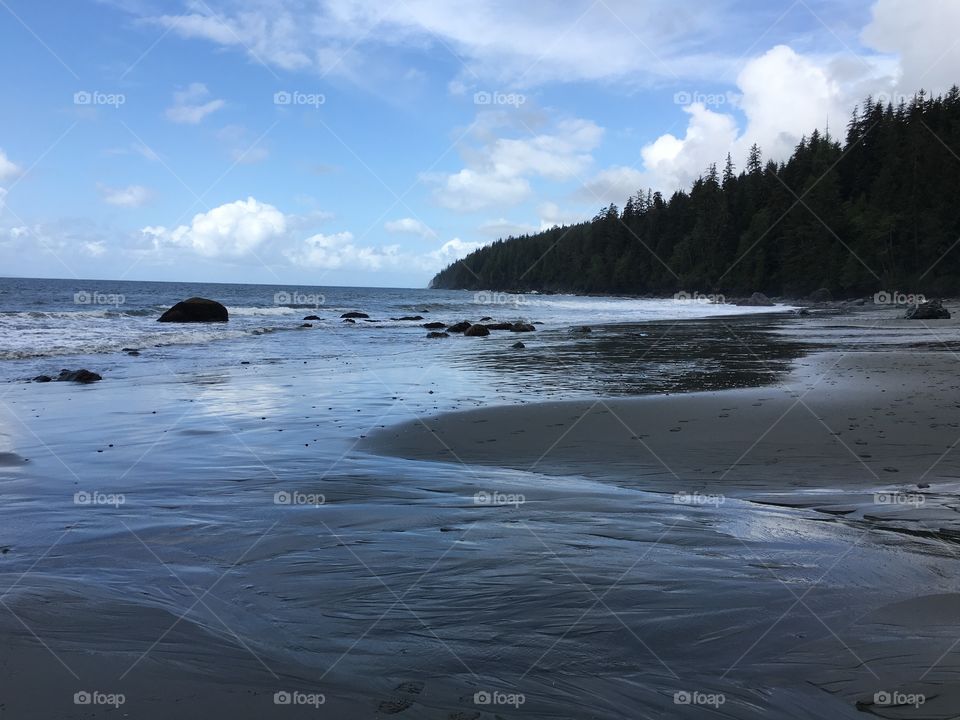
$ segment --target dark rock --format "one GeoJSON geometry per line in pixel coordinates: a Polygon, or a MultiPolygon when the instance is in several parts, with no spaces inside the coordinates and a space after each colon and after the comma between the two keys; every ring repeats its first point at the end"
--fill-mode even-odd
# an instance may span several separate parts
{"type": "Polygon", "coordinates": [[[524,343],[519,341],[513,343],[512,348],[517,349],[523,349],[526,347],[524,343]]]}
{"type": "Polygon", "coordinates": [[[739,306],[773,306],[774,303],[765,295],[759,292],[754,292],[750,298],[741,300],[735,303],[739,306]]]}
{"type": "Polygon", "coordinates": [[[413,316],[404,316],[396,318],[391,318],[392,320],[397,321],[417,321],[425,319],[420,315],[415,315],[413,316]]]}
{"type": "Polygon", "coordinates": [[[579,326],[581,327],[573,328],[573,332],[586,334],[592,332],[592,328],[588,326],[579,326]]]}
{"type": "Polygon", "coordinates": [[[302,319],[305,321],[320,321],[321,319],[319,316],[315,315],[309,315],[305,317],[302,319]]]}
{"type": "Polygon", "coordinates": [[[163,322],[187,323],[202,322],[228,322],[228,309],[219,302],[205,298],[193,297],[178,303],[162,314],[158,321],[163,322]]]}
{"type": "Polygon", "coordinates": [[[943,307],[941,300],[934,299],[909,308],[905,316],[906,319],[925,320],[950,319],[951,315],[949,311],[943,307]]]}
{"type": "Polygon", "coordinates": [[[127,355],[132,356],[140,356],[140,351],[136,350],[130,350],[126,352],[127,355]]]}
{"type": "Polygon", "coordinates": [[[513,323],[507,322],[501,322],[503,323],[487,324],[486,326],[488,330],[511,330],[513,327],[513,323]]]}
{"type": "Polygon", "coordinates": [[[343,320],[344,323],[353,324],[357,323],[356,322],[355,320],[351,318],[348,318],[343,320]]]}
{"type": "Polygon", "coordinates": [[[362,312],[352,311],[343,314],[339,317],[347,319],[358,318],[364,319],[369,318],[369,315],[362,312]]]}
{"type": "Polygon", "coordinates": [[[534,332],[536,329],[534,325],[528,323],[520,322],[516,322],[511,325],[510,330],[513,332],[534,332]]]}
{"type": "Polygon", "coordinates": [[[807,309],[805,308],[801,308],[796,310],[793,313],[799,316],[809,316],[811,312],[807,309]]]}
{"type": "Polygon", "coordinates": [[[486,322],[491,320],[493,319],[489,316],[487,316],[480,318],[480,320],[481,323],[486,322]]]}
{"type": "Polygon", "coordinates": [[[821,288],[809,294],[808,300],[812,302],[831,302],[833,298],[831,291],[826,288],[821,288]]]}
{"type": "Polygon", "coordinates": [[[303,328],[312,328],[313,326],[313,324],[309,323],[302,323],[300,327],[303,328]]]}
{"type": "Polygon", "coordinates": [[[426,337],[431,339],[436,338],[447,338],[451,336],[448,333],[444,332],[430,331],[426,337]]]}
{"type": "Polygon", "coordinates": [[[482,337],[490,335],[490,330],[484,325],[480,324],[476,324],[470,326],[464,333],[465,336],[472,337],[482,337]]]}
{"type": "Polygon", "coordinates": [[[33,382],[43,383],[48,382],[52,382],[53,378],[47,375],[39,375],[33,379],[33,382]]]}
{"type": "Polygon", "coordinates": [[[438,330],[446,328],[446,324],[441,322],[431,322],[422,325],[423,328],[430,330],[438,330]]]}
{"type": "Polygon", "coordinates": [[[86,384],[102,380],[102,378],[99,374],[83,369],[72,371],[63,369],[55,380],[65,382],[76,382],[86,384]]]}
{"type": "Polygon", "coordinates": [[[452,325],[447,328],[448,332],[457,333],[461,333],[466,331],[471,327],[471,323],[466,321],[462,321],[453,325],[452,325]]]}

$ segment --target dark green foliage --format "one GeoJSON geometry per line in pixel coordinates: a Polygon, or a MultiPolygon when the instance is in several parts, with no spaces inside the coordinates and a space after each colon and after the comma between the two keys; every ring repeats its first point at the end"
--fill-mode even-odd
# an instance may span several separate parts
{"type": "Polygon", "coordinates": [[[955,86],[947,95],[931,99],[923,92],[896,108],[866,99],[863,108],[854,110],[843,145],[816,130],[801,141],[786,164],[763,163],[760,148],[753,146],[743,171],[738,174],[729,155],[721,173],[713,166],[688,190],[666,199],[659,193],[639,192],[628,200],[622,212],[612,204],[588,222],[495,242],[441,271],[430,285],[440,288],[559,291],[587,293],[667,294],[686,289],[737,295],[760,291],[772,295],[801,296],[824,286],[840,297],[871,293],[880,289],[955,295],[960,266],[960,92],[955,86]]]}

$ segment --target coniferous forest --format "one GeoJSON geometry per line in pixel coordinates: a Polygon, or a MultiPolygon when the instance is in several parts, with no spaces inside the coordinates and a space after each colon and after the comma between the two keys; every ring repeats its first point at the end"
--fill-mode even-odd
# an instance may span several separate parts
{"type": "Polygon", "coordinates": [[[431,287],[503,290],[666,295],[682,290],[740,295],[757,292],[797,298],[824,287],[838,296],[864,295],[883,289],[956,296],[960,277],[960,90],[955,86],[945,95],[930,99],[923,91],[897,107],[868,99],[852,113],[842,142],[829,133],[817,131],[802,139],[786,163],[764,162],[761,149],[754,144],[744,168],[736,168],[729,155],[723,168],[709,167],[688,191],[677,191],[668,198],[658,192],[640,191],[621,209],[611,204],[589,222],[496,241],[444,269],[431,281],[431,287]]]}

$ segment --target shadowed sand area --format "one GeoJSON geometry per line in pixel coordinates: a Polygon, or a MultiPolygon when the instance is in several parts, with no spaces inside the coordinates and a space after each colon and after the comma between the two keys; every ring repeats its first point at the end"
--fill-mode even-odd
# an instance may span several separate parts
{"type": "MultiPolygon", "coordinates": [[[[591,487],[546,500],[536,488],[485,486],[474,502],[516,522],[548,504],[569,511],[567,536],[560,554],[595,584],[615,588],[597,606],[610,602],[624,621],[622,631],[644,640],[637,649],[668,686],[726,693],[721,708],[669,708],[670,715],[752,717],[772,710],[782,717],[854,717],[865,711],[881,717],[948,718],[960,713],[957,647],[960,642],[960,595],[956,587],[960,464],[952,450],[960,440],[960,362],[951,350],[923,348],[909,351],[821,352],[803,359],[780,382],[767,387],[716,392],[489,407],[416,420],[376,431],[363,447],[372,452],[459,466],[466,479],[488,464],[562,477],[590,478],[622,494],[615,510],[591,487]],[[614,571],[616,553],[594,554],[598,546],[637,543],[614,571]],[[525,491],[526,505],[509,507],[525,491]]],[[[557,550],[544,542],[545,558],[557,550]]]]}

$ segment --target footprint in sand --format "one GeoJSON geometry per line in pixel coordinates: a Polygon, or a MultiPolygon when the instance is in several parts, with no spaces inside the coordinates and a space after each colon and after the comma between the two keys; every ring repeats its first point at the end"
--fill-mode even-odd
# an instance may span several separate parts
{"type": "Polygon", "coordinates": [[[403,712],[412,706],[424,688],[424,683],[415,681],[411,681],[402,683],[395,688],[393,697],[380,703],[377,711],[386,714],[397,714],[403,712]]]}

